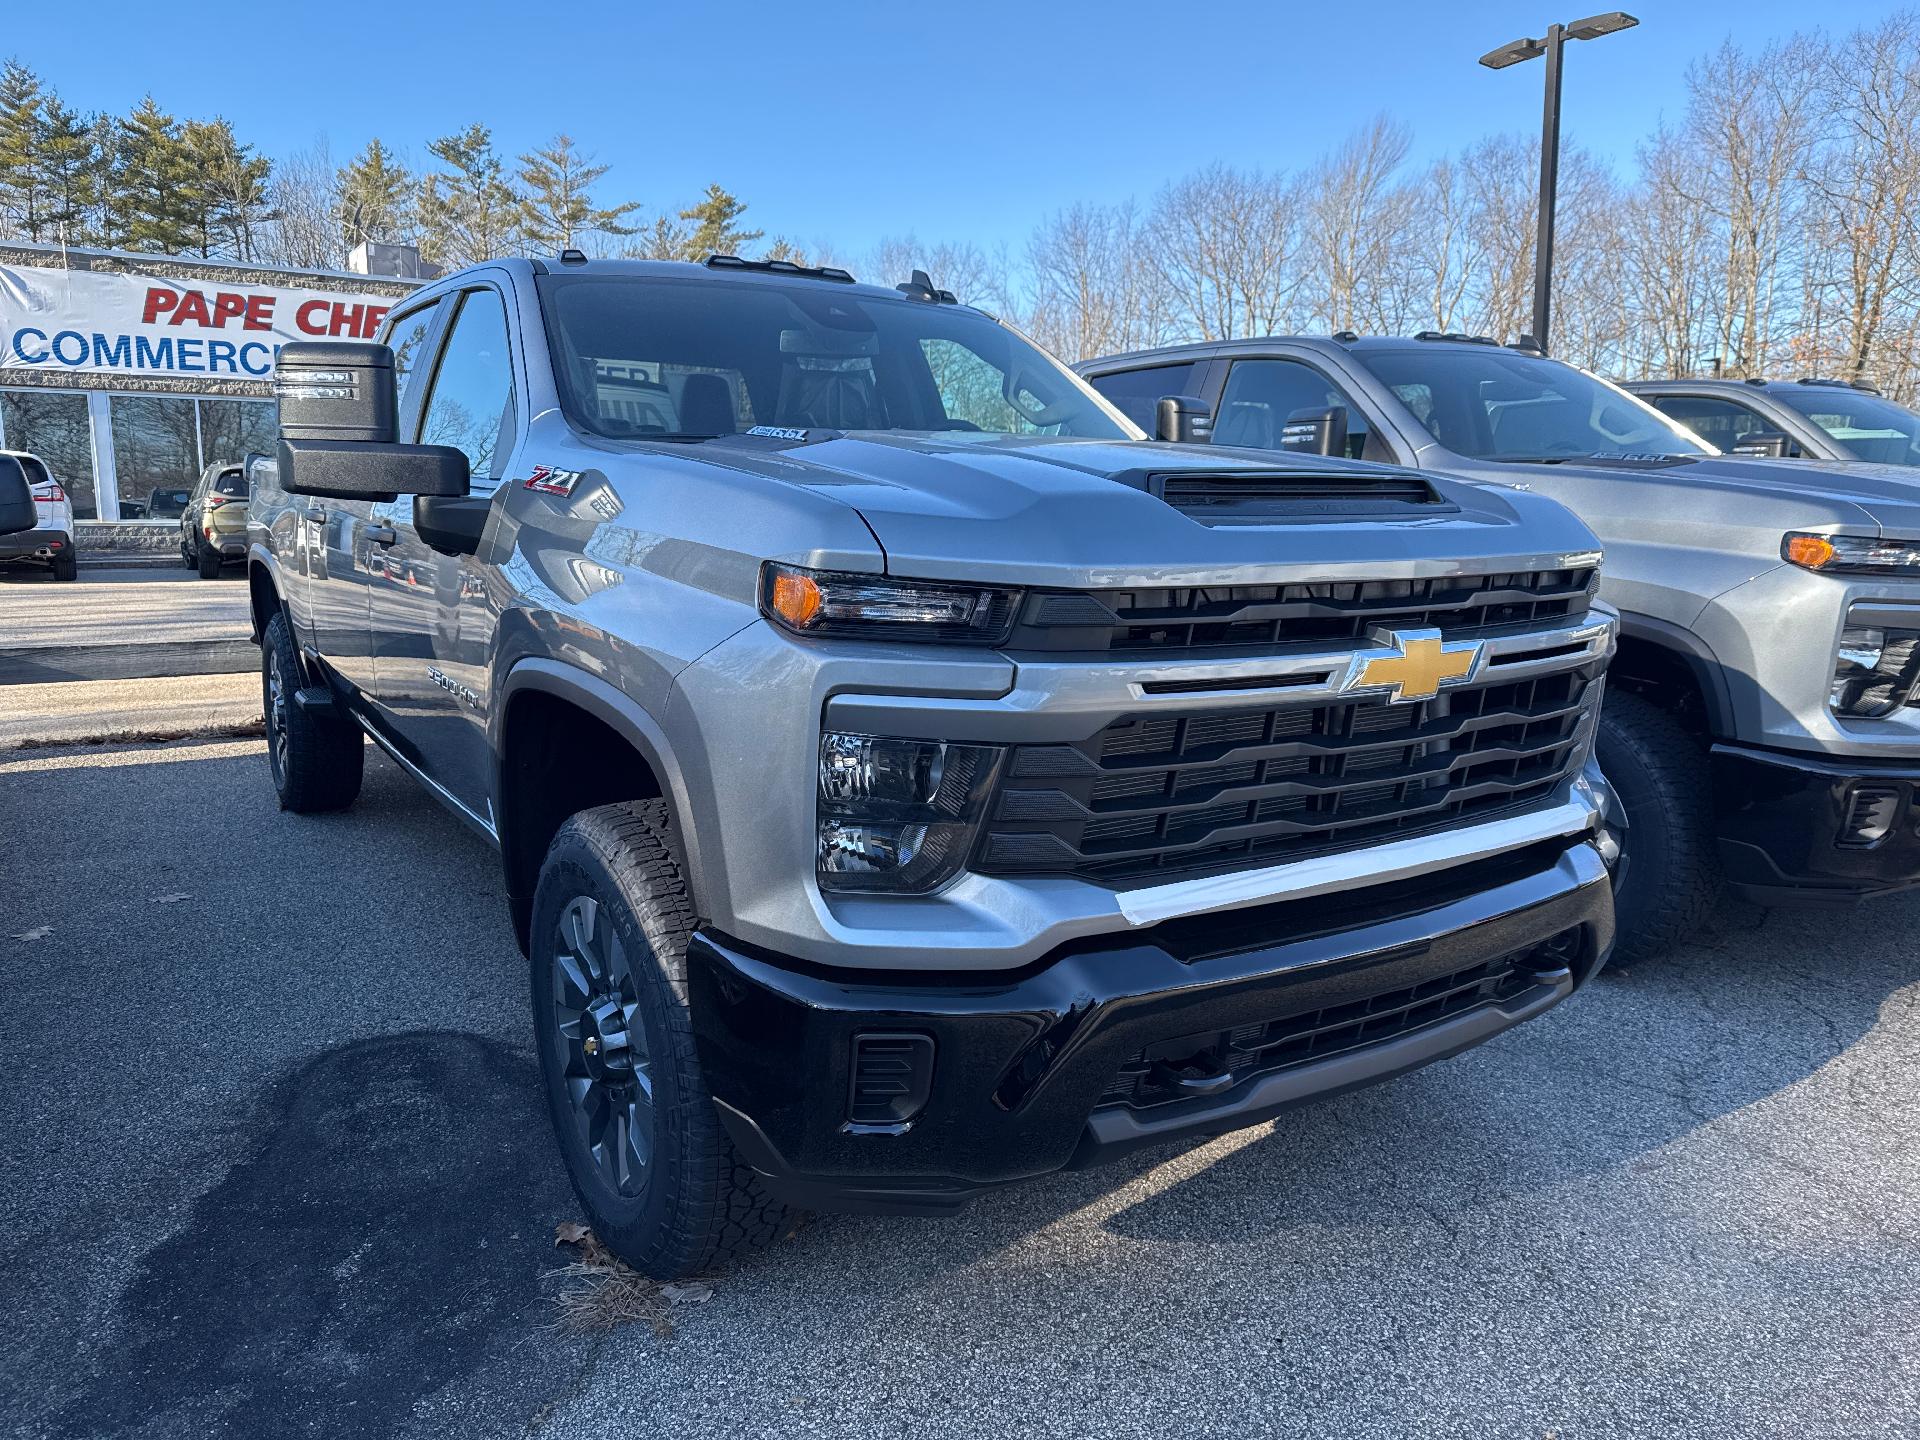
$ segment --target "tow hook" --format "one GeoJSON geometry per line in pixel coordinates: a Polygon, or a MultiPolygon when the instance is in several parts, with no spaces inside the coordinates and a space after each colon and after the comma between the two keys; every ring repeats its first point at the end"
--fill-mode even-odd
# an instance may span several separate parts
{"type": "Polygon", "coordinates": [[[1220,1094],[1231,1088],[1235,1082],[1232,1074],[1203,1057],[1195,1056],[1178,1063],[1162,1060],[1154,1061],[1150,1074],[1151,1084],[1188,1096],[1211,1096],[1220,1094]]]}

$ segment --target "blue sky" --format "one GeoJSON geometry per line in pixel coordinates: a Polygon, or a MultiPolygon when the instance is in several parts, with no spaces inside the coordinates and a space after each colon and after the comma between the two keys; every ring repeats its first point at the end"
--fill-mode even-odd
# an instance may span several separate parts
{"type": "MultiPolygon", "coordinates": [[[[749,221],[799,241],[855,254],[889,234],[1018,246],[1037,219],[1069,202],[1147,200],[1163,182],[1211,162],[1297,168],[1381,110],[1410,124],[1420,157],[1455,148],[1489,132],[1538,128],[1542,66],[1537,61],[1496,74],[1474,64],[1485,49],[1602,6],[1397,0],[1379,3],[1050,4],[1047,0],[974,0],[949,8],[907,3],[618,3],[323,6],[205,0],[163,5],[98,0],[83,6],[12,5],[0,42],[80,108],[125,111],[147,90],[179,116],[225,115],[244,138],[277,155],[326,139],[342,162],[375,133],[419,162],[428,138],[481,119],[509,155],[565,130],[612,167],[602,193],[658,209],[686,203],[716,179],[750,202],[749,221]],[[369,16],[361,35],[314,19],[322,12],[369,16]]],[[[1640,27],[1569,50],[1565,116],[1569,137],[1629,165],[1636,140],[1681,108],[1686,63],[1734,32],[1755,45],[1821,20],[1842,30],[1907,7],[1867,0],[1815,9],[1785,0],[1639,0],[1640,27]]]]}

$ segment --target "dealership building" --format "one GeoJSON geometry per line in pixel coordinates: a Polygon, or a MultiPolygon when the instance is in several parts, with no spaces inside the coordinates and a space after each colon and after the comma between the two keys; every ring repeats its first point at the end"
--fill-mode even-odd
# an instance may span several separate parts
{"type": "Polygon", "coordinates": [[[0,241],[0,449],[29,450],[42,458],[70,493],[82,528],[81,543],[167,543],[185,498],[204,466],[273,448],[275,424],[271,379],[274,354],[286,341],[331,338],[370,339],[391,305],[420,283],[421,266],[411,248],[376,245],[355,250],[354,264],[389,273],[301,270],[0,241]]]}

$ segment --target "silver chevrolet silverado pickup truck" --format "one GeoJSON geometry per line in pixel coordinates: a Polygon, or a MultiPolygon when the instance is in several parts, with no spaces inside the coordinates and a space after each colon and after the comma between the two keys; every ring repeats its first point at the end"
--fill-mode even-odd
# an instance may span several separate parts
{"type": "Polygon", "coordinates": [[[1366,464],[1158,446],[1031,342],[916,276],[891,289],[781,262],[593,263],[573,254],[465,269],[396,306],[379,344],[289,344],[278,357],[281,438],[275,459],[255,466],[248,555],[274,785],[286,810],[333,810],[354,800],[368,736],[499,851],[514,925],[529,956],[537,1052],[565,1165],[599,1235],[654,1276],[684,1275],[777,1230],[785,1204],[938,1213],[996,1186],[1172,1138],[1215,1134],[1463,1050],[1553,1006],[1596,973],[1612,938],[1601,790],[1588,760],[1615,621],[1594,599],[1600,552],[1589,529],[1554,501],[1366,464]]]}
{"type": "Polygon", "coordinates": [[[1079,369],[1122,408],[1178,392],[1196,415],[1211,411],[1214,442],[1355,455],[1537,491],[1565,503],[1596,529],[1608,555],[1601,596],[1619,610],[1623,630],[1598,744],[1603,767],[1624,806],[1624,848],[1617,893],[1620,954],[1630,959],[1659,953],[1692,931],[1726,883],[1760,903],[1844,905],[1920,885],[1920,486],[1897,466],[1835,465],[1718,455],[1690,431],[1608,382],[1536,352],[1463,336],[1369,337],[1279,337],[1174,348],[1090,361],[1079,369]]]}

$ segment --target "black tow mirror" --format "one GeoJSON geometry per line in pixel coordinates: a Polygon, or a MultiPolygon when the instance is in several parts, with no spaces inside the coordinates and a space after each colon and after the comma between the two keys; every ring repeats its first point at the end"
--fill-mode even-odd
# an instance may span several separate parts
{"type": "Polygon", "coordinates": [[[32,490],[22,461],[14,456],[0,455],[0,536],[34,530],[37,524],[37,512],[32,490]]]}
{"type": "Polygon", "coordinates": [[[1279,449],[1328,456],[1345,456],[1348,435],[1348,413],[1344,405],[1296,410],[1291,413],[1282,428],[1279,449]]]}
{"type": "Polygon", "coordinates": [[[276,359],[275,387],[279,408],[278,480],[288,493],[350,499],[393,500],[400,494],[453,497],[466,495],[470,480],[466,455],[454,447],[397,444],[398,410],[393,351],[385,345],[364,342],[320,341],[286,343],[276,359]]]}
{"type": "Polygon", "coordinates": [[[1197,397],[1182,395],[1163,396],[1157,401],[1155,435],[1157,440],[1181,443],[1206,443],[1212,438],[1212,416],[1210,408],[1197,397]]]}
{"type": "Polygon", "coordinates": [[[1791,452],[1791,439],[1786,433],[1775,430],[1759,430],[1749,432],[1736,440],[1729,451],[1731,455],[1759,458],[1788,458],[1791,452]]]}

